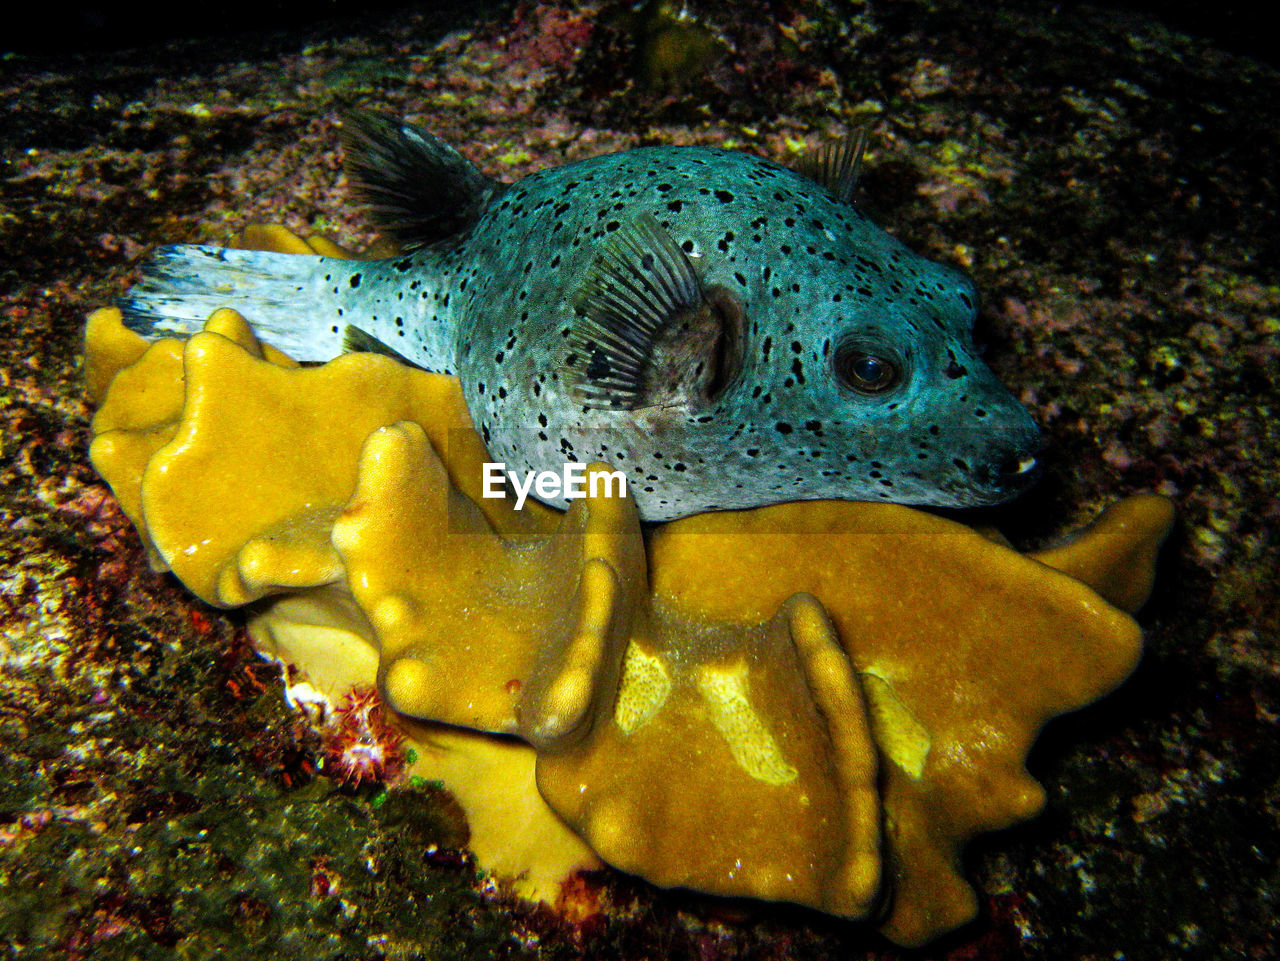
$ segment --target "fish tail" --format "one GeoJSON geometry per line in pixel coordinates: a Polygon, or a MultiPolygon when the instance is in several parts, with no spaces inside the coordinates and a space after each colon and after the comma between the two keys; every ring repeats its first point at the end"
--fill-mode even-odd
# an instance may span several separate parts
{"type": "Polygon", "coordinates": [[[338,356],[343,350],[341,333],[333,324],[334,305],[321,279],[334,263],[330,258],[195,245],[176,245],[159,248],[144,266],[141,281],[117,302],[123,314],[125,326],[151,339],[171,334],[183,336],[199,332],[209,315],[221,307],[233,307],[246,317],[261,339],[296,359],[322,361],[338,356]]]}

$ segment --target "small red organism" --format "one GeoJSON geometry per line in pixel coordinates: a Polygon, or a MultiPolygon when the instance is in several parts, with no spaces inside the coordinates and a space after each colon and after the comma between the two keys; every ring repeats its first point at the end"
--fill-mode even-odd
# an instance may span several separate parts
{"type": "Polygon", "coordinates": [[[343,703],[334,712],[323,733],[325,765],[330,774],[345,783],[357,786],[363,782],[392,781],[404,770],[406,760],[402,745],[404,735],[387,721],[385,709],[375,688],[367,686],[355,686],[347,695],[343,703]]]}
{"type": "Polygon", "coordinates": [[[311,871],[310,892],[311,896],[317,898],[323,898],[337,895],[341,885],[341,877],[331,866],[330,857],[322,855],[312,859],[310,866],[311,871]]]}
{"type": "Polygon", "coordinates": [[[590,874],[579,871],[569,876],[564,882],[554,905],[555,912],[560,919],[574,927],[573,936],[575,941],[582,943],[591,935],[596,933],[599,926],[603,923],[610,899],[598,873],[590,874]]]}

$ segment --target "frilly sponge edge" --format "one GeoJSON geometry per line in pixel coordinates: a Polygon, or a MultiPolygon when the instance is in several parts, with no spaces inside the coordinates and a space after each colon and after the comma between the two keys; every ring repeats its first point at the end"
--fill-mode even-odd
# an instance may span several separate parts
{"type": "MultiPolygon", "coordinates": [[[[1169,502],[1149,494],[1124,500],[1066,546],[1026,557],[960,524],[892,504],[810,502],[691,517],[642,534],[631,500],[587,497],[565,512],[479,497],[485,449],[471,427],[456,381],[360,353],[307,369],[258,342],[240,314],[222,309],[190,340],[146,343],[121,326],[118,311],[101,309],[88,319],[86,355],[89,390],[98,402],[90,457],[143,537],[155,568],[172,570],[201,599],[219,606],[251,605],[251,631],[262,649],[297,664],[332,698],[375,680],[415,743],[415,774],[443,781],[467,811],[477,860],[534,896],[553,896],[561,878],[599,859],[654,882],[716,894],[792,901],[842,916],[873,919],[897,943],[916,946],[972,918],[977,899],[957,868],[966,840],[1035,815],[1045,798],[1023,763],[1042,724],[1112,691],[1138,662],[1142,639],[1130,615],[1149,593],[1156,551],[1173,518],[1169,502]]],[[[251,232],[245,245],[297,252],[343,253],[274,228],[251,232]]]]}

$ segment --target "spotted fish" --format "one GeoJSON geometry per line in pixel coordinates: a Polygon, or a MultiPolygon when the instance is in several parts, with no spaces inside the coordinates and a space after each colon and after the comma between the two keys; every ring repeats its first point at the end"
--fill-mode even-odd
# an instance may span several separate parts
{"type": "Polygon", "coordinates": [[[303,361],[324,361],[350,349],[378,349],[424,369],[459,375],[468,409],[492,456],[513,471],[562,471],[567,462],[605,461],[624,472],[642,517],[651,520],[800,499],[840,498],[954,507],[990,505],[1020,494],[1035,476],[1038,432],[1033,420],[975,353],[971,335],[978,295],[965,274],[916,255],[872,222],[851,203],[862,144],[846,140],[801,173],[743,153],[696,147],[640,147],[546,170],[508,186],[489,179],[443,141],[410,125],[366,116],[348,127],[348,169],[365,202],[407,253],[384,260],[359,262],[198,246],[159,249],[122,303],[128,325],[150,336],[193,331],[214,308],[233,304],[276,346],[303,361]]]}

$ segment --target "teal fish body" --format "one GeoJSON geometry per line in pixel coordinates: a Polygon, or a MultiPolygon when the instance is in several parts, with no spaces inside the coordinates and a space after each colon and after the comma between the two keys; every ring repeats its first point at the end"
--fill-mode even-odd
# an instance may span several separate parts
{"type": "Polygon", "coordinates": [[[971,337],[978,295],[966,275],[912,253],[851,205],[848,155],[814,178],[742,153],[697,147],[638,148],[546,170],[506,187],[488,180],[443,143],[410,127],[383,123],[352,145],[367,198],[415,249],[395,259],[361,262],[194,247],[164,248],[122,304],[129,324],[150,334],[191,329],[216,306],[235,305],[272,343],[302,360],[326,360],[352,346],[390,351],[415,365],[460,376],[467,407],[491,454],[510,471],[562,471],[566,463],[603,461],[624,472],[641,514],[648,521],[799,499],[838,498],[953,507],[992,505],[1024,491],[1035,476],[1039,434],[1030,416],[977,356],[971,337]]]}

